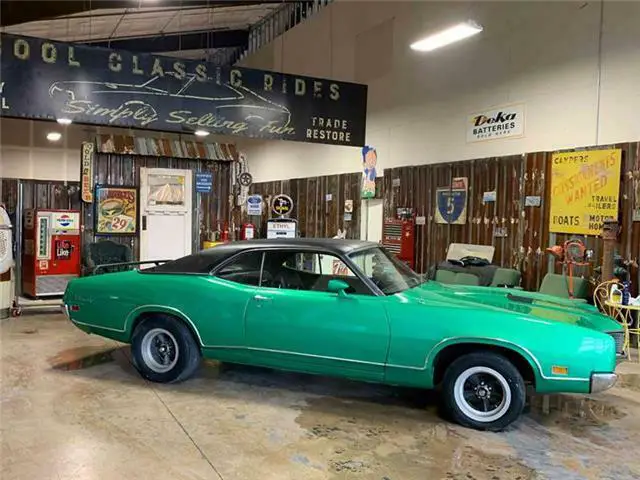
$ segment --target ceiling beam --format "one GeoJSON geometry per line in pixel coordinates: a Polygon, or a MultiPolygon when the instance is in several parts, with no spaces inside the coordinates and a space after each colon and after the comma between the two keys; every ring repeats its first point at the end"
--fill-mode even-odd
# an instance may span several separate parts
{"type": "Polygon", "coordinates": [[[140,0],[53,0],[35,0],[27,2],[23,0],[3,0],[0,9],[0,26],[5,27],[35,21],[49,20],[58,17],[62,17],[75,14],[102,9],[119,9],[145,7],[194,7],[198,6],[205,7],[227,7],[281,3],[283,0],[163,0],[157,3],[150,4],[140,0]]]}
{"type": "Polygon", "coordinates": [[[246,46],[248,39],[248,30],[220,30],[218,31],[204,31],[158,35],[139,37],[120,38],[90,42],[84,42],[88,45],[146,53],[156,53],[183,50],[192,50],[246,46]]]}

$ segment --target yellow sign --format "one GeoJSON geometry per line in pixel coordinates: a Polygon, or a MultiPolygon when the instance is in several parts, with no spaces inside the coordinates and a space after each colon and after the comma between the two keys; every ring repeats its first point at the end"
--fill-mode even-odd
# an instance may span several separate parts
{"type": "Polygon", "coordinates": [[[608,219],[618,219],[618,213],[621,160],[621,149],[611,149],[601,150],[559,153],[552,155],[551,179],[550,232],[595,235],[601,234],[603,222],[608,219]]]}

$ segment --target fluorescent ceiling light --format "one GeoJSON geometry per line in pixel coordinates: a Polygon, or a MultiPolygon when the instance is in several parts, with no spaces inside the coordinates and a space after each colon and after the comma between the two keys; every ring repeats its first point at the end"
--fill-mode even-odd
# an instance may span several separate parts
{"type": "Polygon", "coordinates": [[[62,134],[58,132],[49,132],[46,137],[48,141],[55,142],[60,140],[62,136],[62,134]]]}
{"type": "Polygon", "coordinates": [[[209,135],[209,132],[204,130],[197,130],[193,133],[197,136],[201,137],[205,137],[209,135]]]}
{"type": "Polygon", "coordinates": [[[472,36],[481,32],[482,32],[483,28],[474,22],[469,21],[461,23],[437,33],[426,37],[411,44],[410,48],[417,51],[426,52],[431,51],[472,36]]]}
{"type": "Polygon", "coordinates": [[[57,123],[58,123],[62,125],[70,125],[72,122],[72,120],[68,118],[58,118],[56,119],[57,123]]]}

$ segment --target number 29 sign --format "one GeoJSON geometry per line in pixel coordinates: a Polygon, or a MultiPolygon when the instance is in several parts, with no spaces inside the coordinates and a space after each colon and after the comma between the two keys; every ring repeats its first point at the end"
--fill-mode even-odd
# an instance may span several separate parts
{"type": "Polygon", "coordinates": [[[102,235],[135,235],[137,232],[137,221],[138,193],[136,187],[125,187],[103,186],[100,185],[96,187],[96,195],[95,230],[95,234],[102,235]]]}

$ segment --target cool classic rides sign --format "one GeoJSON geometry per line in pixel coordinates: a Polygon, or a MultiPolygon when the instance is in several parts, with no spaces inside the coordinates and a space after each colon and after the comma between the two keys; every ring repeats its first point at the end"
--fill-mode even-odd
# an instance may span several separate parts
{"type": "Polygon", "coordinates": [[[210,63],[106,49],[3,34],[1,40],[0,113],[5,116],[39,119],[71,118],[74,122],[185,132],[204,130],[214,133],[354,146],[364,145],[367,87],[362,85],[235,67],[219,67],[210,63]]]}

